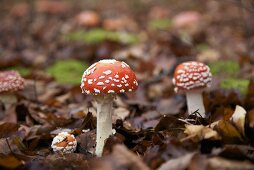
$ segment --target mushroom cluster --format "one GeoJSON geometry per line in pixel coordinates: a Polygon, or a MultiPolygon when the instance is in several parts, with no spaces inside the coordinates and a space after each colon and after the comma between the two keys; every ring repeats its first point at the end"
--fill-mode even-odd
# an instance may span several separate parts
{"type": "Polygon", "coordinates": [[[100,157],[102,154],[105,140],[112,134],[112,106],[114,98],[117,93],[121,93],[130,92],[136,90],[138,86],[138,84],[135,73],[131,69],[125,62],[119,61],[112,59],[104,59],[97,62],[90,66],[84,73],[82,77],[81,84],[81,88],[83,93],[89,94],[93,95],[97,103],[97,124],[96,145],[96,149],[95,154],[100,157]]]}
{"type": "Polygon", "coordinates": [[[195,61],[190,61],[179,64],[176,68],[174,74],[173,83],[175,86],[175,91],[178,92],[182,93],[186,93],[187,102],[188,110],[189,114],[191,114],[197,111],[198,111],[198,116],[205,117],[205,110],[203,102],[202,93],[202,92],[205,88],[210,86],[212,78],[212,75],[208,66],[203,63],[195,61]]]}

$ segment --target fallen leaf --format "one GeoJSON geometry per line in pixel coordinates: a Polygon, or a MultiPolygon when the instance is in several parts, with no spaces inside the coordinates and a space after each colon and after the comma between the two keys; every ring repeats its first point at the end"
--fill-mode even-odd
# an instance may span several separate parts
{"type": "Polygon", "coordinates": [[[72,153],[70,154],[63,154],[65,155],[59,154],[53,154],[49,155],[45,158],[44,158],[42,162],[47,165],[48,169],[54,169],[58,170],[65,169],[88,169],[88,164],[86,158],[83,154],[76,153],[72,153]]]}
{"type": "Polygon", "coordinates": [[[161,114],[172,115],[178,114],[183,106],[184,106],[184,103],[182,102],[182,98],[176,97],[174,98],[164,99],[160,100],[160,101],[157,106],[158,113],[159,111],[161,114]]]}
{"type": "Polygon", "coordinates": [[[220,120],[217,125],[216,125],[214,129],[217,131],[222,138],[222,140],[226,143],[230,144],[231,143],[239,143],[243,141],[243,139],[239,131],[232,125],[230,121],[222,120],[220,120]]]}
{"type": "Polygon", "coordinates": [[[162,116],[158,124],[156,125],[155,130],[156,131],[161,131],[166,129],[169,130],[174,130],[174,129],[179,131],[179,130],[183,129],[182,130],[184,129],[184,125],[185,123],[177,119],[176,117],[167,115],[163,115],[163,118],[162,116]]]}
{"type": "Polygon", "coordinates": [[[138,156],[133,153],[126,148],[125,146],[121,145],[116,145],[113,149],[113,153],[100,159],[96,159],[92,161],[91,165],[91,169],[102,170],[106,170],[104,169],[111,170],[127,169],[136,170],[149,170],[149,169],[138,156]]]}
{"type": "Polygon", "coordinates": [[[247,113],[245,109],[242,107],[238,105],[237,105],[233,114],[230,120],[233,122],[233,123],[238,129],[241,133],[243,135],[245,135],[245,128],[244,130],[245,121],[246,113],[247,113]]]}
{"type": "Polygon", "coordinates": [[[233,159],[238,160],[245,160],[247,159],[251,161],[254,161],[254,148],[252,146],[244,145],[238,145],[234,144],[232,145],[225,145],[221,148],[217,149],[214,150],[213,153],[214,154],[221,156],[225,158],[233,159]]]}
{"type": "Polygon", "coordinates": [[[14,123],[10,123],[6,122],[8,123],[2,123],[0,126],[0,138],[5,138],[9,137],[17,132],[19,127],[21,126],[19,125],[14,123]]]}
{"type": "Polygon", "coordinates": [[[192,140],[197,142],[198,141],[205,139],[219,140],[220,138],[219,134],[214,130],[208,127],[201,125],[185,125],[186,129],[185,129],[184,133],[188,135],[187,139],[192,139],[192,140]]]}
{"type": "Polygon", "coordinates": [[[185,170],[188,166],[191,160],[195,154],[196,153],[191,153],[184,155],[174,159],[171,159],[161,165],[158,169],[159,170],[185,170]]]}
{"type": "Polygon", "coordinates": [[[23,163],[12,155],[7,155],[9,156],[3,155],[1,155],[0,158],[0,167],[5,168],[11,169],[15,169],[21,166],[22,164],[23,163]]]}
{"type": "Polygon", "coordinates": [[[125,120],[125,118],[129,116],[130,112],[128,109],[121,107],[114,109],[114,111],[113,115],[117,116],[117,118],[119,118],[123,120],[125,120]]]}
{"type": "Polygon", "coordinates": [[[254,169],[254,165],[252,164],[250,163],[252,162],[246,161],[230,160],[224,158],[218,157],[212,157],[214,158],[210,158],[206,161],[208,161],[208,165],[210,168],[215,170],[219,169],[232,170],[230,169],[235,170],[252,170],[254,169]]]}

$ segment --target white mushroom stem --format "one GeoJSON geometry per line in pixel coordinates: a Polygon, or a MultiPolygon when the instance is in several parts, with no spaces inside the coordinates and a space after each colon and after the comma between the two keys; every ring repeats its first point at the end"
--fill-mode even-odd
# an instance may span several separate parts
{"type": "Polygon", "coordinates": [[[4,105],[6,110],[8,110],[11,106],[12,105],[16,103],[17,103],[17,98],[15,94],[11,93],[3,93],[1,94],[0,95],[0,100],[4,105]]]}
{"type": "Polygon", "coordinates": [[[201,115],[204,119],[205,117],[205,110],[203,102],[202,91],[188,91],[190,92],[186,92],[187,103],[188,111],[189,115],[195,113],[193,112],[198,111],[198,113],[196,115],[200,117],[201,115]]]}
{"type": "Polygon", "coordinates": [[[101,94],[103,95],[97,95],[94,97],[97,103],[97,125],[96,144],[96,148],[95,152],[96,156],[101,157],[102,155],[105,142],[105,141],[112,133],[112,116],[113,106],[112,106],[114,98],[115,98],[114,95],[110,94],[106,95],[101,94]]]}

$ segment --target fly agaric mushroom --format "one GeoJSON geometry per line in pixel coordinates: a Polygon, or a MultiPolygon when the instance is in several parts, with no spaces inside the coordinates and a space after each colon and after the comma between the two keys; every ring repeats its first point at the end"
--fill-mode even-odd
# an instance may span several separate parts
{"type": "Polygon", "coordinates": [[[77,146],[77,142],[74,136],[75,135],[70,134],[67,132],[61,132],[56,136],[54,137],[52,142],[51,147],[52,148],[54,152],[71,153],[75,151],[77,146]]]}
{"type": "Polygon", "coordinates": [[[76,19],[78,24],[84,26],[94,26],[98,25],[100,21],[100,17],[96,12],[92,11],[85,11],[81,12],[81,13],[77,15],[76,19]]]}
{"type": "Polygon", "coordinates": [[[178,92],[184,92],[186,93],[187,101],[187,105],[189,114],[191,114],[197,111],[200,113],[200,116],[205,117],[205,110],[203,102],[202,93],[203,90],[207,87],[209,87],[212,79],[212,75],[208,66],[200,62],[193,61],[190,61],[179,64],[176,68],[174,74],[173,83],[175,86],[175,91],[178,92]]]}
{"type": "Polygon", "coordinates": [[[20,76],[18,72],[14,71],[4,71],[0,72],[0,99],[5,105],[6,109],[10,107],[11,104],[16,103],[17,100],[15,95],[13,93],[24,88],[24,79],[20,76]]]}
{"type": "Polygon", "coordinates": [[[113,59],[104,59],[97,62],[90,66],[84,73],[82,78],[81,85],[82,93],[90,94],[94,94],[93,95],[97,103],[97,126],[96,145],[96,149],[95,154],[100,157],[102,154],[105,140],[112,134],[112,107],[113,101],[117,93],[122,93],[129,92],[133,91],[137,89],[138,85],[135,73],[131,69],[125,62],[117,61],[113,59]]]}

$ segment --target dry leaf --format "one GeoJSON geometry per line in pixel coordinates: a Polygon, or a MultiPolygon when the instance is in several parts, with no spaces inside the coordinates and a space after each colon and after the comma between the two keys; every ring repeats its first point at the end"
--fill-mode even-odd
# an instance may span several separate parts
{"type": "Polygon", "coordinates": [[[230,120],[232,121],[232,122],[238,129],[241,133],[243,135],[245,135],[245,128],[244,130],[245,121],[246,113],[247,113],[245,109],[242,107],[238,105],[237,105],[233,114],[230,120]]]}
{"type": "Polygon", "coordinates": [[[5,156],[1,155],[0,158],[0,167],[10,169],[15,169],[21,166],[22,164],[23,163],[12,155],[5,156]]]}
{"type": "Polygon", "coordinates": [[[190,153],[185,155],[184,155],[174,159],[171,159],[166,162],[159,167],[158,170],[184,170],[188,168],[190,170],[200,169],[204,169],[206,166],[206,162],[205,157],[200,155],[196,153],[190,153]],[[190,168],[189,166],[190,164],[190,168]]]}
{"type": "Polygon", "coordinates": [[[111,170],[127,169],[136,170],[149,170],[149,169],[142,161],[138,156],[128,150],[125,146],[121,145],[117,145],[115,146],[114,146],[112,154],[105,157],[101,159],[97,159],[92,162],[92,169],[101,170],[106,170],[104,169],[111,170]]]}
{"type": "Polygon", "coordinates": [[[219,157],[216,157],[208,159],[208,163],[210,168],[212,169],[219,170],[217,169],[224,170],[252,170],[254,169],[254,165],[250,162],[248,161],[244,161],[230,160],[219,157]]]}
{"type": "Polygon", "coordinates": [[[189,138],[193,140],[194,141],[199,141],[203,139],[209,139],[216,140],[220,139],[220,137],[218,133],[212,129],[208,127],[201,125],[185,125],[186,129],[185,129],[184,133],[188,135],[187,139],[188,138],[189,138]]]}
{"type": "Polygon", "coordinates": [[[219,133],[222,138],[223,141],[227,143],[238,143],[242,141],[243,141],[243,139],[239,131],[232,125],[230,121],[222,120],[221,119],[215,127],[215,130],[219,133]]]}

